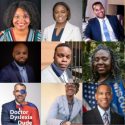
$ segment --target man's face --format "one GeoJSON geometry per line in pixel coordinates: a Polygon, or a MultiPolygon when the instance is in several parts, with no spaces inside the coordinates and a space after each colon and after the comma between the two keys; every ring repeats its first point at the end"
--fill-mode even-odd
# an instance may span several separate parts
{"type": "Polygon", "coordinates": [[[111,57],[109,53],[110,52],[108,52],[105,50],[100,50],[98,51],[97,51],[95,55],[94,62],[93,67],[94,65],[94,71],[99,73],[99,75],[107,75],[111,70],[111,66],[112,68],[111,63],[111,57]]]}
{"type": "Polygon", "coordinates": [[[17,64],[21,65],[25,65],[26,62],[28,58],[28,51],[27,47],[23,44],[18,44],[20,45],[15,46],[13,52],[13,56],[14,60],[18,63],[17,64]]]}
{"type": "Polygon", "coordinates": [[[15,99],[18,103],[23,104],[21,103],[25,102],[26,92],[26,90],[24,86],[17,85],[14,89],[13,94],[15,97],[15,99]]]}
{"type": "Polygon", "coordinates": [[[69,83],[68,82],[65,86],[66,95],[69,96],[74,96],[72,95],[76,94],[76,86],[73,84],[69,83]]]}
{"type": "Polygon", "coordinates": [[[104,85],[103,85],[99,86],[99,87],[96,94],[95,95],[96,100],[98,104],[102,109],[106,110],[110,107],[110,103],[112,99],[112,95],[111,90],[108,86],[104,85]]]}
{"type": "Polygon", "coordinates": [[[96,17],[100,18],[104,18],[105,16],[105,12],[104,7],[100,4],[96,4],[98,5],[94,5],[93,8],[94,13],[96,17]]]}
{"type": "Polygon", "coordinates": [[[55,53],[54,58],[54,63],[62,70],[66,70],[68,67],[71,61],[71,50],[67,47],[58,47],[55,53]]]}

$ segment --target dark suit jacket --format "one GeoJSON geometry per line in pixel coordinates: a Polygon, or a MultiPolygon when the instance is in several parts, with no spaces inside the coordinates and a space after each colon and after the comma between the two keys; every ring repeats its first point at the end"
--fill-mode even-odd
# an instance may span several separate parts
{"type": "MultiPolygon", "coordinates": [[[[85,35],[86,37],[96,41],[102,41],[101,30],[99,22],[97,18],[94,18],[90,19],[85,31],[85,35]]],[[[119,42],[120,41],[124,41],[124,30],[117,18],[118,17],[114,16],[107,15],[107,17],[110,23],[115,35],[119,42]]]]}
{"type": "MultiPolygon", "coordinates": [[[[10,119],[10,110],[17,111],[19,110],[17,108],[16,110],[16,105],[15,100],[10,102],[9,102],[2,105],[2,109],[1,120],[2,125],[17,125],[18,121],[19,120],[10,119]]],[[[16,115],[12,114],[15,116],[18,116],[16,115]]]]}
{"type": "MultiPolygon", "coordinates": [[[[86,125],[86,124],[90,125],[91,124],[96,125],[100,124],[103,125],[103,121],[99,112],[98,108],[96,108],[94,109],[89,111],[85,113],[83,113],[83,124],[86,125]]],[[[124,125],[124,118],[116,113],[112,111],[111,112],[111,125],[124,125]]]]}
{"type": "MultiPolygon", "coordinates": [[[[5,67],[0,71],[0,80],[1,84],[3,82],[9,82],[7,83],[11,82],[9,83],[14,82],[22,82],[21,76],[19,70],[14,62],[11,63],[5,67]]],[[[28,78],[28,82],[35,82],[34,78],[34,74],[32,68],[30,66],[26,65],[26,70],[28,78]]]]}

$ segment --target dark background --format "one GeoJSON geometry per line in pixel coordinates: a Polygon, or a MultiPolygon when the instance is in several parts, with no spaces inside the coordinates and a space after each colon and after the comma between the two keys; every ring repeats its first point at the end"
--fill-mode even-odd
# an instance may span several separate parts
{"type": "MultiPolygon", "coordinates": [[[[3,23],[3,16],[7,8],[8,8],[8,7],[12,2],[14,2],[14,1],[19,1],[19,0],[0,0],[0,32],[1,30],[5,30],[7,27],[4,25],[4,23],[3,23]]],[[[41,16],[41,0],[26,0],[26,1],[30,1],[33,2],[37,6],[38,10],[39,10],[40,16],[41,16]]],[[[38,28],[41,29],[41,26],[38,28]]],[[[41,19],[41,17],[40,18],[41,19]]],[[[21,1],[21,0],[20,0],[21,1]]],[[[34,17],[35,18],[35,17],[34,17]]]]}
{"type": "MultiPolygon", "coordinates": [[[[41,83],[41,43],[39,42],[27,42],[25,43],[27,46],[29,51],[28,64],[29,65],[33,68],[36,80],[34,81],[41,83]]],[[[13,61],[12,52],[13,48],[16,43],[12,42],[11,43],[7,42],[1,42],[0,45],[0,70],[5,66],[12,62],[13,61]]]]}

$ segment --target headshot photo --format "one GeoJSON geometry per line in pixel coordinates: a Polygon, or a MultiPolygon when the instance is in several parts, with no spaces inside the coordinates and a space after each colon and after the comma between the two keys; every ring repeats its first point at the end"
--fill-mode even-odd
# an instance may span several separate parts
{"type": "Polygon", "coordinates": [[[82,90],[82,83],[67,83],[66,85],[62,84],[41,84],[42,88],[41,98],[41,106],[43,110],[43,114],[41,114],[41,124],[44,125],[59,125],[60,123],[63,125],[67,124],[71,125],[73,124],[82,125],[82,90]],[[51,97],[50,95],[49,93],[51,93],[51,97]]]}
{"type": "Polygon", "coordinates": [[[114,124],[123,125],[124,123],[124,117],[113,111],[110,106],[112,99],[113,95],[111,87],[107,84],[104,83],[100,84],[97,88],[95,93],[95,97],[97,104],[96,108],[94,108],[94,109],[87,112],[83,113],[83,124],[88,125],[88,124],[91,125],[95,124],[114,125],[114,124]]]}
{"type": "Polygon", "coordinates": [[[82,66],[82,56],[81,56],[83,52],[83,46],[82,42],[68,42],[64,43],[56,42],[42,42],[41,53],[41,83],[62,83],[77,82],[82,82],[82,71],[83,73],[82,66]]]}
{"type": "Polygon", "coordinates": [[[82,27],[83,35],[83,40],[87,42],[88,41],[92,41],[90,40],[97,41],[115,41],[113,42],[120,41],[124,41],[125,39],[125,35],[124,31],[125,31],[124,27],[125,27],[123,23],[124,21],[124,7],[123,3],[120,2],[119,4],[114,3],[114,4],[107,0],[98,0],[100,1],[95,0],[91,1],[92,0],[83,0],[83,23],[82,27]]]}
{"type": "Polygon", "coordinates": [[[95,42],[91,43],[87,43],[85,49],[87,50],[84,56],[87,59],[84,59],[83,70],[84,68],[83,77],[84,75],[83,88],[83,112],[89,111],[97,106],[95,95],[97,88],[100,84],[106,84],[110,86],[112,90],[112,98],[110,102],[111,109],[117,113],[122,116],[124,116],[124,111],[125,109],[123,105],[125,104],[124,98],[125,94],[125,81],[124,83],[125,77],[124,72],[125,62],[124,49],[125,51],[124,45],[121,43],[117,43],[113,42],[109,43],[104,43],[100,44],[99,42],[95,42]]]}
{"type": "MultiPolygon", "coordinates": [[[[0,23],[0,31],[5,30],[7,28],[4,23],[3,20],[4,14],[6,10],[9,6],[10,4],[16,1],[23,1],[21,0],[5,0],[7,1],[1,0],[0,3],[0,20],[1,18],[0,23]]],[[[34,0],[26,0],[24,1],[29,1],[33,3],[34,5],[35,3],[35,5],[38,9],[40,16],[41,19],[41,0],[36,0],[38,1],[34,0]]],[[[40,25],[38,29],[41,29],[41,27],[40,25]]]]}
{"type": "Polygon", "coordinates": [[[64,43],[66,41],[80,41],[82,40],[81,36],[82,18],[82,0],[77,1],[77,3],[75,0],[69,1],[71,2],[64,0],[63,2],[59,0],[59,1],[57,0],[53,1],[49,0],[42,0],[42,6],[41,11],[42,11],[41,15],[43,20],[42,21],[41,26],[42,24],[42,35],[43,33],[42,41],[50,41],[48,42],[55,41],[59,41],[64,43]],[[77,13],[77,17],[76,19],[76,15],[77,13]]]}
{"type": "Polygon", "coordinates": [[[39,28],[41,23],[40,15],[38,9],[35,4],[30,1],[21,0],[13,2],[8,6],[8,7],[5,12],[3,18],[4,24],[5,24],[7,28],[0,32],[0,40],[1,42],[5,41],[9,42],[18,41],[26,41],[24,42],[31,41],[29,42],[41,41],[41,33],[39,28]]]}
{"type": "Polygon", "coordinates": [[[0,124],[3,125],[8,125],[25,124],[40,125],[41,106],[40,103],[41,103],[40,99],[40,95],[41,91],[40,88],[41,84],[23,84],[19,83],[7,84],[1,83],[0,93],[2,96],[3,92],[5,94],[1,97],[0,106],[0,113],[1,111],[0,117],[1,119],[0,124]],[[37,93],[34,93],[34,91],[37,91],[37,93]]]}
{"type": "Polygon", "coordinates": [[[27,83],[31,83],[35,82],[40,83],[41,79],[41,67],[40,63],[41,55],[41,48],[40,43],[29,44],[23,43],[1,43],[0,46],[0,55],[1,59],[0,70],[0,82],[3,83],[11,83],[16,82],[27,83]]]}

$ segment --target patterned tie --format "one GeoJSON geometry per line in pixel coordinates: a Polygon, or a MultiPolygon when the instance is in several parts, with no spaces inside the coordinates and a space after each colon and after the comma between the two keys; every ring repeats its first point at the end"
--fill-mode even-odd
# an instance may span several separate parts
{"type": "Polygon", "coordinates": [[[103,116],[103,119],[104,125],[109,125],[108,113],[107,115],[106,111],[103,116]]]}
{"type": "Polygon", "coordinates": [[[26,72],[24,68],[23,68],[19,71],[21,71],[22,82],[28,82],[27,77],[27,76],[26,72]]]}
{"type": "Polygon", "coordinates": [[[111,41],[109,33],[107,26],[105,22],[105,20],[103,20],[103,28],[104,34],[106,38],[106,41],[111,41]]]}

